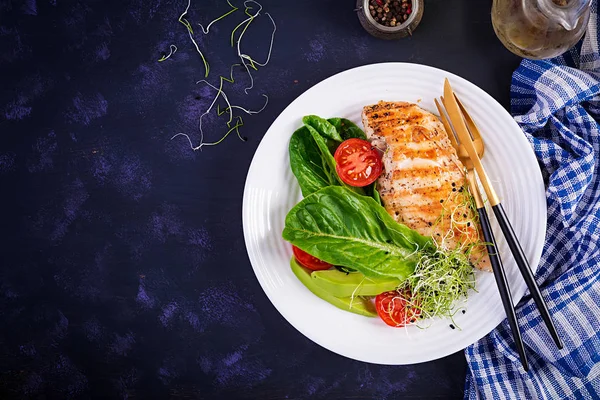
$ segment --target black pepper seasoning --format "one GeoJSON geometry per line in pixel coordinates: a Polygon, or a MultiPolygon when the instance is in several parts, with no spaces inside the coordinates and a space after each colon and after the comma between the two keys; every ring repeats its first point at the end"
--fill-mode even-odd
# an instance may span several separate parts
{"type": "Polygon", "coordinates": [[[378,24],[389,27],[395,27],[401,24],[401,22],[406,21],[412,12],[412,0],[402,0],[402,3],[398,0],[369,0],[369,10],[371,15],[378,24]]]}
{"type": "Polygon", "coordinates": [[[386,39],[396,39],[412,35],[414,30],[420,22],[422,17],[424,5],[424,0],[356,0],[356,11],[358,11],[359,20],[368,33],[379,38],[386,39]]]}

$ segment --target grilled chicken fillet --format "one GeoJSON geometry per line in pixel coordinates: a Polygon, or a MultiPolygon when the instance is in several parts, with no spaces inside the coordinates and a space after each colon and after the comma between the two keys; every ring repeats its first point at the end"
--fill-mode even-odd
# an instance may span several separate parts
{"type": "Polygon", "coordinates": [[[382,158],[384,170],[377,183],[384,207],[393,218],[424,235],[433,237],[438,246],[449,249],[461,248],[465,250],[471,247],[470,260],[473,265],[482,270],[491,270],[486,248],[482,243],[480,229],[475,212],[471,207],[464,174],[464,168],[449,140],[446,131],[437,117],[414,104],[405,102],[380,102],[377,104],[364,107],[362,117],[366,134],[373,145],[383,150],[384,154],[382,158]]]}

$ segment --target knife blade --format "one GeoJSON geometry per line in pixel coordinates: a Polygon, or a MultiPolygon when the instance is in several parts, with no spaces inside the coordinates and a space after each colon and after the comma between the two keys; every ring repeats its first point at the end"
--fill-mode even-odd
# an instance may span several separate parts
{"type": "Polygon", "coordinates": [[[470,135],[455,97],[451,85],[446,77],[444,84],[444,94],[443,101],[450,121],[459,138],[460,142],[464,147],[474,165],[491,206],[497,205],[500,201],[492,185],[491,184],[474,146],[473,141],[470,135]]]}

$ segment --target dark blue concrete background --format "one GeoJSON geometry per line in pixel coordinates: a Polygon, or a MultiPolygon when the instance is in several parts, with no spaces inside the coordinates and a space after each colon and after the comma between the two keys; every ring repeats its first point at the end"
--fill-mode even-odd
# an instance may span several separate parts
{"type": "MultiPolygon", "coordinates": [[[[203,66],[178,18],[185,7],[186,0],[31,0],[0,2],[0,203],[2,208],[0,290],[0,398],[68,399],[72,398],[299,399],[434,399],[461,398],[466,367],[462,353],[421,365],[392,367],[371,365],[342,358],[310,342],[288,324],[271,305],[256,281],[245,251],[241,222],[242,192],[248,166],[261,137],[278,114],[296,97],[323,78],[352,67],[384,61],[405,61],[436,66],[465,77],[508,106],[511,73],[520,60],[508,53],[494,37],[490,19],[491,1],[426,0],[424,18],[413,37],[390,43],[367,36],[355,16],[353,0],[262,1],[278,26],[271,63],[255,73],[255,90],[243,96],[247,78],[238,73],[229,93],[234,102],[259,109],[263,93],[270,95],[269,105],[261,114],[245,118],[244,143],[233,134],[219,146],[193,152],[184,138],[169,141],[174,133],[185,132],[198,141],[197,120],[215,93],[194,83],[203,77],[203,66]],[[180,49],[169,61],[156,62],[172,43],[180,49]]],[[[230,30],[245,17],[240,11],[217,24],[208,36],[196,35],[211,65],[210,81],[215,84],[237,59],[228,44],[230,30]]],[[[206,22],[229,9],[224,0],[191,0],[190,23],[206,22]]],[[[264,59],[270,26],[267,19],[258,20],[243,45],[258,59],[264,59]]],[[[224,120],[213,116],[206,120],[206,140],[215,140],[224,131],[224,120]]]]}

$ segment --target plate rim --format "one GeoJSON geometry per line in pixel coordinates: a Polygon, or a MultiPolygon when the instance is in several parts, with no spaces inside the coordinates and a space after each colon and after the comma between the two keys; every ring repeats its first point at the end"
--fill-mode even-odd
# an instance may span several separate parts
{"type": "MultiPolygon", "coordinates": [[[[469,86],[475,91],[478,97],[483,96],[495,103],[504,113],[510,117],[511,122],[519,131],[523,132],[509,112],[493,97],[471,81],[458,75],[442,69],[428,65],[403,62],[383,62],[379,63],[367,64],[343,70],[316,83],[307,89],[291,101],[275,118],[266,131],[256,149],[249,166],[244,185],[242,207],[242,226],[247,254],[255,276],[262,290],[279,314],[292,326],[304,336],[321,347],[331,352],[346,358],[377,365],[413,365],[443,358],[455,352],[424,358],[416,362],[389,362],[377,361],[359,356],[344,354],[323,344],[321,340],[308,333],[302,324],[295,323],[288,317],[287,313],[277,306],[273,293],[269,292],[259,275],[255,264],[256,260],[250,250],[251,246],[246,212],[250,188],[249,182],[253,169],[256,165],[255,160],[265,143],[265,139],[281,115],[287,112],[300,99],[332,79],[338,79],[345,74],[364,69],[375,69],[384,67],[413,68],[432,71],[434,73],[441,73],[452,80],[462,81],[461,84],[469,86]]],[[[535,258],[531,263],[534,274],[537,269],[542,256],[547,230],[547,207],[544,182],[541,170],[538,166],[534,173],[541,193],[544,199],[543,217],[540,221],[540,236],[544,236],[539,248],[535,249],[535,258]]],[[[526,136],[522,135],[515,136],[525,150],[537,164],[537,157],[526,136]]],[[[461,352],[467,347],[480,340],[494,330],[501,323],[506,320],[506,316],[487,332],[477,336],[470,344],[456,352],[461,352]]],[[[517,298],[512,297],[515,305],[527,294],[527,288],[522,295],[517,298]]]]}

